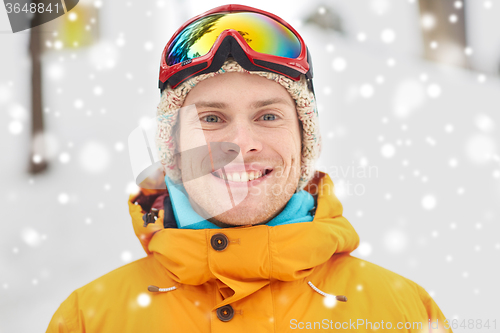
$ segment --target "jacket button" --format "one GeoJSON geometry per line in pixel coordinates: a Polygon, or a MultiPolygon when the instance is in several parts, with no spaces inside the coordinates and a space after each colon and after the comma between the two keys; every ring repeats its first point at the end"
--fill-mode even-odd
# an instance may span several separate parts
{"type": "Polygon", "coordinates": [[[221,321],[226,322],[230,321],[233,317],[234,315],[234,311],[231,305],[226,305],[217,309],[217,316],[221,321]]]}
{"type": "Polygon", "coordinates": [[[228,243],[228,239],[225,234],[219,233],[218,234],[214,234],[211,238],[211,245],[215,251],[222,251],[227,248],[228,243]]]}

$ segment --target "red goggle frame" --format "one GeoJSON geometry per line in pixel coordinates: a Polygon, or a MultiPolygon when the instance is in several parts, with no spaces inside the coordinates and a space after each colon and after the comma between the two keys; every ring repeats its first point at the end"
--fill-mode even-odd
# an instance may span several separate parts
{"type": "MultiPolygon", "coordinates": [[[[215,72],[221,68],[227,57],[231,56],[245,69],[251,71],[264,71],[278,73],[296,81],[300,80],[300,75],[304,74],[308,80],[310,89],[314,92],[312,84],[313,71],[309,52],[301,36],[286,22],[276,15],[252,7],[240,5],[224,5],[208,11],[191,19],[178,29],[168,42],[162,53],[159,78],[160,93],[166,88],[168,82],[172,88],[176,88],[179,84],[190,78],[201,74],[215,72]],[[209,30],[202,20],[213,17],[212,23],[230,13],[248,13],[249,19],[247,24],[256,26],[251,19],[263,21],[265,27],[249,37],[240,31],[226,27],[217,37],[215,41],[206,54],[189,57],[183,49],[184,45],[192,45],[200,39],[200,35],[212,32],[212,25],[209,30]],[[258,52],[251,48],[245,39],[256,38],[267,43],[268,47],[261,47],[262,52],[258,52]],[[275,54],[283,54],[291,43],[294,43],[296,57],[289,57],[275,54]],[[182,57],[173,55],[173,50],[183,52],[182,57]],[[206,28],[193,38],[194,32],[199,31],[200,27],[206,28]],[[283,47],[272,50],[272,45],[284,45],[283,47]],[[270,35],[274,36],[275,40],[269,40],[270,35]],[[266,33],[265,29],[273,30],[266,33]],[[296,41],[291,40],[296,37],[296,41]]],[[[238,26],[243,24],[240,19],[238,26]]]]}

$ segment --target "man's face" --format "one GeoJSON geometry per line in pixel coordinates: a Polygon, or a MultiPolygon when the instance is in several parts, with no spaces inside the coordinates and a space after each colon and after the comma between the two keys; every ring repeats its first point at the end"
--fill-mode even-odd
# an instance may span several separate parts
{"type": "MultiPolygon", "coordinates": [[[[285,88],[279,84],[261,76],[242,73],[230,72],[201,81],[188,94],[182,106],[196,105],[192,112],[179,113],[178,149],[182,152],[209,142],[226,142],[225,146],[221,146],[222,153],[238,157],[223,169],[228,177],[225,181],[221,169],[202,177],[194,176],[202,163],[209,163],[209,155],[198,158],[179,158],[178,165],[181,170],[185,188],[191,200],[193,208],[203,217],[208,216],[210,221],[220,226],[258,224],[267,222],[280,213],[296,190],[300,174],[301,148],[301,128],[297,115],[295,103],[285,88]],[[228,188],[234,199],[243,199],[237,204],[228,205],[228,188]]],[[[218,155],[212,150],[212,156],[218,155]]]]}

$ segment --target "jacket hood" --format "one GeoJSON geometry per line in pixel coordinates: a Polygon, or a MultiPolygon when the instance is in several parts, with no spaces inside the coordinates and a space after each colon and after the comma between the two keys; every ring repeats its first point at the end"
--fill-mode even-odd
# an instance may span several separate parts
{"type": "Polygon", "coordinates": [[[266,225],[247,226],[219,229],[178,229],[169,205],[163,206],[163,202],[169,203],[168,192],[164,190],[141,190],[140,194],[130,195],[128,204],[135,232],[147,254],[155,257],[166,270],[168,276],[178,284],[200,285],[210,281],[215,282],[224,300],[216,306],[221,306],[243,298],[269,284],[271,280],[294,281],[302,280],[311,274],[314,269],[328,260],[335,254],[352,252],[359,245],[359,237],[353,227],[343,215],[343,206],[335,195],[333,182],[327,174],[317,171],[314,177],[304,189],[313,195],[316,205],[316,209],[313,221],[271,227],[266,225]],[[223,251],[214,251],[211,245],[211,238],[218,233],[223,233],[228,239],[228,248],[223,251]],[[159,210],[157,220],[144,227],[143,217],[152,207],[159,210]]]}

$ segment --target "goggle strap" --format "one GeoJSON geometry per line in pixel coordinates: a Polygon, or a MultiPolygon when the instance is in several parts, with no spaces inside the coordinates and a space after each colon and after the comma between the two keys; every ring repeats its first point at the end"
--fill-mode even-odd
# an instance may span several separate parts
{"type": "Polygon", "coordinates": [[[264,67],[267,69],[263,69],[261,68],[256,70],[274,72],[279,74],[283,74],[290,77],[299,77],[302,73],[299,72],[286,66],[281,65],[270,62],[254,59],[254,62],[259,65],[264,67]]]}
{"type": "Polygon", "coordinates": [[[315,97],[314,86],[313,88],[313,83],[312,79],[307,79],[307,84],[309,89],[313,94],[315,97]]]}
{"type": "MultiPolygon", "coordinates": [[[[201,62],[203,63],[196,64],[179,71],[173,75],[165,82],[164,87],[165,89],[166,87],[168,82],[170,82],[171,86],[175,86],[186,79],[187,78],[203,69],[207,67],[208,63],[206,62],[201,62]]],[[[214,64],[215,58],[210,67],[211,68],[215,67],[214,64]]],[[[198,74],[198,75],[206,72],[204,71],[198,74]]]]}
{"type": "Polygon", "coordinates": [[[312,80],[313,76],[313,70],[312,59],[309,50],[306,45],[307,59],[307,61],[309,65],[309,69],[306,75],[307,78],[312,80]]]}

